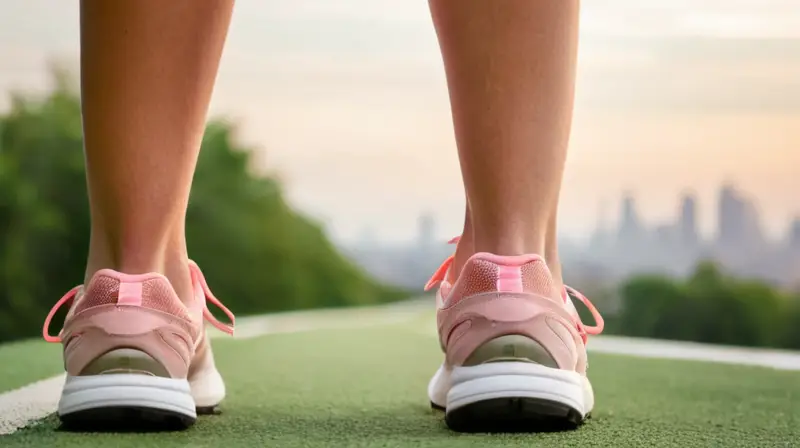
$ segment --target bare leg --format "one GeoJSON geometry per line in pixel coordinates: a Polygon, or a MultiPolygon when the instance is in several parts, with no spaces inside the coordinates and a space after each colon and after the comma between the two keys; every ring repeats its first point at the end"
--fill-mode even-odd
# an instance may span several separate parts
{"type": "MultiPolygon", "coordinates": [[[[572,118],[579,7],[579,0],[429,0],[444,60],[467,203],[464,238],[460,243],[454,260],[458,281],[444,283],[437,294],[437,319],[440,345],[446,354],[443,364],[429,383],[429,398],[433,404],[446,408],[445,419],[450,428],[459,431],[514,431],[524,426],[533,430],[549,419],[559,427],[579,425],[594,409],[593,391],[586,376],[586,339],[602,330],[603,320],[588,300],[577,292],[574,297],[587,305],[598,325],[583,325],[573,303],[565,298],[557,252],[557,208],[572,118]],[[576,381],[555,394],[554,375],[576,381]],[[519,374],[521,379],[509,387],[510,376],[519,374]]],[[[432,280],[440,280],[441,269],[432,280]]]]}
{"type": "MultiPolygon", "coordinates": [[[[471,209],[467,201],[465,216],[464,229],[455,252],[454,269],[450,274],[450,280],[452,281],[458,276],[460,268],[464,265],[471,255],[475,253],[474,247],[473,228],[471,220],[471,209]]],[[[544,257],[548,264],[552,273],[557,286],[563,285],[562,270],[558,253],[557,236],[557,219],[555,211],[554,211],[547,229],[544,257]]]]}
{"type": "MultiPolygon", "coordinates": [[[[500,255],[545,254],[554,273],[560,272],[555,251],[555,219],[570,129],[573,103],[579,4],[577,0],[552,1],[548,0],[429,0],[445,64],[460,161],[468,199],[472,241],[466,238],[465,245],[472,244],[471,252],[488,252],[500,255]]],[[[457,263],[466,260],[457,255],[457,263]]]]}
{"type": "Polygon", "coordinates": [[[461,269],[469,258],[475,253],[474,248],[474,243],[473,228],[471,214],[471,208],[467,199],[464,222],[464,228],[459,241],[456,247],[455,256],[452,267],[450,271],[448,280],[451,282],[455,281],[460,273],[461,269]]]}
{"type": "Polygon", "coordinates": [[[167,275],[181,299],[186,300],[192,293],[184,233],[185,212],[211,94],[233,7],[233,0],[81,0],[81,79],[85,142],[92,224],[90,248],[86,274],[87,282],[98,269],[110,268],[130,274],[157,272],[167,275]]]}

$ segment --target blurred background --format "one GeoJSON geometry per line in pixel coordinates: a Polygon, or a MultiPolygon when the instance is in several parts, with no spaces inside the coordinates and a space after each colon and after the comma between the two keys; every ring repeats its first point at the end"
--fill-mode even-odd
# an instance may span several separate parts
{"type": "MultiPolygon", "coordinates": [[[[561,209],[561,246],[567,282],[585,292],[606,316],[608,333],[729,344],[800,349],[800,11],[795,0],[589,0],[583,4],[576,110],[561,209]]],[[[238,0],[221,67],[189,208],[188,235],[191,255],[202,266],[216,294],[240,315],[281,310],[380,303],[420,296],[423,283],[453,249],[444,242],[461,231],[464,203],[443,69],[426,2],[398,0],[294,1],[238,0]]],[[[0,342],[37,335],[48,308],[83,276],[89,225],[84,179],[79,100],[76,85],[79,48],[77,2],[30,0],[3,4],[0,15],[0,342]]]]}

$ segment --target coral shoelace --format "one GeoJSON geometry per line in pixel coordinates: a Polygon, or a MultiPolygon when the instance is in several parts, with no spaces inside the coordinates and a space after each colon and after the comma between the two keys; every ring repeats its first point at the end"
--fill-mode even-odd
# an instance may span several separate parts
{"type": "Polygon", "coordinates": [[[230,335],[234,335],[235,316],[219,299],[214,296],[209,287],[202,272],[199,267],[195,262],[190,260],[189,265],[193,280],[199,283],[205,296],[207,302],[210,302],[222,311],[230,319],[230,324],[225,324],[219,321],[210,311],[207,305],[207,303],[203,310],[204,319],[213,325],[217,329],[230,335]]]}
{"type": "Polygon", "coordinates": [[[589,335],[597,335],[603,332],[604,326],[604,320],[599,312],[587,297],[575,289],[564,284],[564,295],[565,301],[570,300],[570,297],[579,299],[587,308],[595,321],[595,326],[587,326],[581,321],[579,315],[577,318],[577,324],[582,333],[589,335]]]}
{"type": "MultiPolygon", "coordinates": [[[[189,265],[193,283],[199,283],[201,287],[207,302],[203,310],[204,319],[217,329],[231,335],[234,333],[235,316],[227,307],[223,305],[219,299],[214,296],[209,287],[202,272],[197,264],[190,260],[189,265]],[[210,311],[207,305],[210,302],[222,311],[230,319],[230,324],[226,324],[219,321],[210,311]]],[[[56,302],[46,317],[43,327],[43,336],[45,341],[53,343],[61,343],[61,337],[50,335],[49,330],[52,319],[58,310],[63,306],[72,302],[82,287],[82,285],[73,288],[56,302]]]]}
{"type": "MultiPolygon", "coordinates": [[[[585,335],[596,335],[602,333],[604,326],[604,321],[599,312],[589,299],[575,289],[565,285],[563,295],[564,301],[567,302],[571,297],[579,300],[587,307],[595,321],[595,326],[588,326],[581,322],[579,316],[576,320],[576,323],[581,333],[585,335]]],[[[448,257],[436,271],[425,285],[425,291],[428,291],[436,286],[446,279],[447,274],[454,260],[455,254],[448,257]]],[[[457,244],[461,237],[457,236],[448,241],[448,244],[457,244]]]]}

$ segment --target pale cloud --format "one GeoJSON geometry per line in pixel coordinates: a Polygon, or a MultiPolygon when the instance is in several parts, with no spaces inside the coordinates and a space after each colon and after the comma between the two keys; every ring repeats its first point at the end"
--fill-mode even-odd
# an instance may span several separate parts
{"type": "MultiPolygon", "coordinates": [[[[675,210],[674,198],[685,186],[697,189],[708,206],[718,183],[731,178],[759,197],[772,230],[779,230],[789,215],[800,212],[800,204],[791,203],[800,183],[791,167],[800,162],[800,98],[800,11],[795,0],[583,0],[577,109],[563,203],[567,231],[579,232],[593,227],[597,202],[614,199],[629,187],[639,191],[647,217],[666,217],[675,210]]],[[[447,232],[458,230],[463,202],[444,75],[426,1],[390,0],[238,0],[211,110],[239,121],[242,138],[259,148],[259,166],[282,173],[293,201],[313,214],[331,218],[336,233],[354,235],[365,223],[382,227],[384,236],[401,237],[412,233],[418,211],[436,209],[447,232]],[[380,204],[393,204],[376,212],[380,204]]],[[[78,44],[77,1],[27,0],[5,4],[0,19],[0,92],[11,88],[46,89],[46,62],[57,56],[77,66],[78,44]]]]}
{"type": "Polygon", "coordinates": [[[582,52],[578,103],[583,107],[598,108],[608,111],[637,110],[642,113],[664,113],[705,111],[711,113],[726,113],[757,110],[764,112],[800,112],[800,39],[735,39],[685,37],[681,38],[653,38],[634,40],[615,39],[582,52]],[[605,60],[604,55],[610,55],[612,64],[605,60]]]}
{"type": "Polygon", "coordinates": [[[659,37],[680,36],[739,38],[800,38],[800,15],[796,0],[647,0],[588,0],[582,2],[582,27],[587,36],[659,37]]]}

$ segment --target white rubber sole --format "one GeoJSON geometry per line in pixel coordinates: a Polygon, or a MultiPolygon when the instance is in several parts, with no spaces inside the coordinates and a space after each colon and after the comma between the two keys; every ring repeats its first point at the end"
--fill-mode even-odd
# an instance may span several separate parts
{"type": "Polygon", "coordinates": [[[456,367],[448,370],[443,364],[436,373],[429,384],[428,393],[432,405],[445,409],[449,425],[453,426],[450,417],[458,413],[458,420],[468,420],[463,424],[470,424],[482,419],[497,421],[506,412],[509,419],[519,420],[524,419],[536,420],[543,419],[558,420],[560,416],[575,424],[579,424],[593,411],[594,397],[592,387],[588,379],[578,373],[525,362],[497,362],[470,367],[456,367]]]}
{"type": "Polygon", "coordinates": [[[158,377],[140,374],[108,374],[104,375],[80,376],[67,376],[58,407],[58,415],[63,418],[86,411],[93,411],[105,409],[122,409],[126,408],[162,412],[168,414],[175,414],[186,419],[193,420],[197,417],[195,402],[192,396],[189,383],[186,379],[177,379],[158,377]]]}
{"type": "Polygon", "coordinates": [[[222,402],[226,394],[226,388],[223,380],[217,369],[213,365],[208,368],[205,368],[193,375],[189,382],[191,392],[196,408],[201,411],[208,410],[210,411],[222,402]]]}

